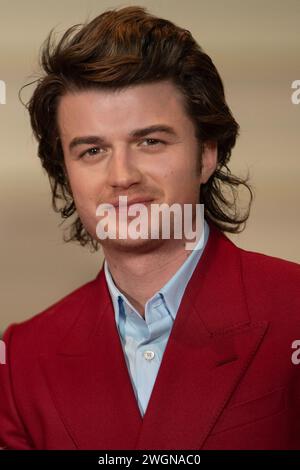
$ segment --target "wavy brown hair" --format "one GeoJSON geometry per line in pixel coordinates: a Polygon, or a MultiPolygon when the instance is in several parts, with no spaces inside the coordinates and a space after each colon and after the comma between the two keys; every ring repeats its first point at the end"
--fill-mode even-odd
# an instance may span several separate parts
{"type": "Polygon", "coordinates": [[[222,231],[237,233],[243,230],[249,215],[253,194],[248,182],[248,176],[244,179],[233,175],[227,166],[239,132],[239,126],[226,103],[223,84],[219,74],[211,59],[196,42],[190,32],[165,19],[159,18],[149,13],[144,7],[130,6],[106,11],[89,22],[71,26],[55,44],[52,29],[42,45],[40,53],[40,63],[43,73],[37,80],[26,85],[37,84],[29,101],[25,105],[29,112],[33,133],[38,143],[38,155],[48,175],[52,192],[52,205],[55,211],[60,213],[63,219],[67,219],[74,215],[75,219],[69,227],[69,232],[64,241],[79,241],[81,245],[90,245],[94,250],[98,250],[100,242],[92,238],[83,225],[77,213],[65,166],[63,152],[57,125],[57,108],[60,98],[70,91],[77,91],[89,89],[105,89],[115,90],[136,84],[155,82],[161,80],[170,80],[183,93],[185,110],[195,125],[197,138],[202,149],[204,141],[216,141],[218,150],[218,161],[216,170],[205,184],[201,185],[199,202],[204,203],[204,216],[222,231]],[[240,187],[246,188],[250,196],[250,200],[246,208],[242,210],[238,205],[238,191],[240,187]]]}

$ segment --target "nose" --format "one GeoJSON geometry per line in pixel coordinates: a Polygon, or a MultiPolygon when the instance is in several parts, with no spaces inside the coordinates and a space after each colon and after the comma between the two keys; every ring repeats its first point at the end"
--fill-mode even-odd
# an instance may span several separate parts
{"type": "Polygon", "coordinates": [[[142,175],[136,164],[131,154],[130,150],[125,148],[121,149],[119,148],[114,151],[111,156],[109,163],[107,181],[110,186],[114,188],[119,188],[126,189],[133,185],[138,183],[141,181],[142,175]]]}

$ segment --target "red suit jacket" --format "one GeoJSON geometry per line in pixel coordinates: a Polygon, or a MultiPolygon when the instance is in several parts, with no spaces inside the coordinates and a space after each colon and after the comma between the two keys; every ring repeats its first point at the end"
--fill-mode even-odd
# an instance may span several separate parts
{"type": "Polygon", "coordinates": [[[115,322],[113,309],[103,270],[95,278],[30,320],[10,327],[3,336],[7,346],[7,365],[0,365],[0,446],[11,449],[255,449],[300,449],[300,366],[292,362],[292,343],[300,337],[300,265],[272,257],[240,249],[210,223],[210,236],[204,252],[187,287],[174,323],[144,418],[140,414],[132,386],[115,322]]]}

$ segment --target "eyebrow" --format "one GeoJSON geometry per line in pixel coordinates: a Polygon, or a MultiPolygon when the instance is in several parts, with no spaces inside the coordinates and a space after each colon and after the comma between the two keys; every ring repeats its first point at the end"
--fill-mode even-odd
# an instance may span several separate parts
{"type": "MultiPolygon", "coordinates": [[[[144,128],[136,129],[130,132],[128,136],[135,138],[139,137],[143,137],[152,133],[157,132],[162,132],[172,136],[178,137],[178,136],[174,128],[170,126],[161,124],[156,124],[158,125],[154,125],[144,128]]],[[[89,135],[91,136],[74,137],[71,141],[69,145],[69,150],[70,152],[77,146],[84,144],[102,144],[106,141],[104,137],[93,135],[89,135]]]]}

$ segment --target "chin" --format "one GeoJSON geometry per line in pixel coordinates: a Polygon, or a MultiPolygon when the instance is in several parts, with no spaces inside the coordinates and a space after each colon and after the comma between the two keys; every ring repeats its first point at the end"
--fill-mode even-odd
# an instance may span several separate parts
{"type": "Polygon", "coordinates": [[[107,249],[122,252],[132,253],[137,254],[137,252],[141,253],[145,253],[150,252],[165,244],[167,240],[161,239],[129,239],[131,238],[123,239],[118,238],[114,239],[109,239],[101,240],[97,239],[101,244],[104,249],[107,249]]]}

